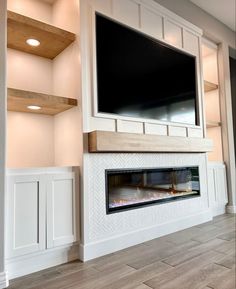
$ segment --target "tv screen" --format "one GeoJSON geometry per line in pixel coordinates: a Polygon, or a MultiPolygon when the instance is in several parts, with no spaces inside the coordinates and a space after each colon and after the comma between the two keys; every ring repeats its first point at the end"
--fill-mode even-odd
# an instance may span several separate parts
{"type": "Polygon", "coordinates": [[[126,117],[141,118],[197,125],[196,100],[197,95],[196,88],[196,67],[195,57],[183,52],[133,29],[127,27],[97,13],[96,16],[96,48],[97,70],[97,97],[98,105],[97,109],[99,113],[108,114],[113,114],[126,117]]]}

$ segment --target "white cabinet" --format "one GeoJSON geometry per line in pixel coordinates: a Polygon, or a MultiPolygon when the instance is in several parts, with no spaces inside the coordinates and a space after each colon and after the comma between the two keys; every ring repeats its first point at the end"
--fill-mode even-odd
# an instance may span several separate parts
{"type": "Polygon", "coordinates": [[[68,168],[47,168],[45,169],[21,169],[8,171],[7,180],[7,248],[6,254],[7,258],[11,258],[41,251],[59,246],[73,243],[76,239],[76,223],[75,213],[76,203],[75,172],[68,168]]]}
{"type": "Polygon", "coordinates": [[[208,184],[209,200],[209,204],[212,210],[213,214],[213,216],[219,215],[225,213],[225,207],[228,202],[227,190],[226,173],[225,165],[223,163],[219,162],[209,162],[208,165],[208,184]]]}

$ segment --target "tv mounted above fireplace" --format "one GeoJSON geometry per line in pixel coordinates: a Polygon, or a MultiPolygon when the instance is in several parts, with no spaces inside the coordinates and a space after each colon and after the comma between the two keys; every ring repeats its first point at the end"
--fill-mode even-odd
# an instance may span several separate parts
{"type": "Polygon", "coordinates": [[[191,125],[198,125],[197,107],[196,61],[195,57],[182,51],[144,34],[96,13],[96,34],[97,88],[97,113],[104,114],[109,117],[116,116],[128,117],[188,124],[191,125]]]}

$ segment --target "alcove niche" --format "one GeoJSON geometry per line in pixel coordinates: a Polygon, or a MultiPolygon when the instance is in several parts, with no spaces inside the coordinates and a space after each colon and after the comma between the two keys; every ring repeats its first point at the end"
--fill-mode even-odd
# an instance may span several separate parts
{"type": "Polygon", "coordinates": [[[218,51],[218,47],[213,43],[205,39],[202,46],[203,66],[203,74],[205,86],[204,100],[206,121],[206,137],[212,139],[214,144],[213,151],[208,153],[208,160],[216,162],[223,162],[222,136],[221,118],[220,107],[220,92],[219,88],[218,65],[218,57],[217,59],[218,51]]]}
{"type": "Polygon", "coordinates": [[[8,0],[8,40],[7,63],[8,109],[8,143],[7,166],[11,168],[61,166],[79,166],[82,155],[82,139],[80,93],[80,68],[79,31],[79,12],[78,1],[56,0],[8,0]],[[30,47],[25,42],[27,38],[34,38],[40,41],[40,45],[36,47],[30,47]],[[41,106],[39,110],[29,110],[28,105],[41,106]],[[58,47],[59,51],[54,51],[58,47]]]}

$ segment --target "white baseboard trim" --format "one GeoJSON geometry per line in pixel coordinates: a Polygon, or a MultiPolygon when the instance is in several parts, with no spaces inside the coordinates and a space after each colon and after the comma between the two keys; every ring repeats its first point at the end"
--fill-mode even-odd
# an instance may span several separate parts
{"type": "Polygon", "coordinates": [[[226,213],[226,205],[224,204],[222,205],[216,206],[212,208],[212,211],[213,217],[220,215],[222,215],[226,213]]]}
{"type": "Polygon", "coordinates": [[[9,285],[8,277],[6,272],[0,272],[0,289],[7,288],[9,285]]]}
{"type": "Polygon", "coordinates": [[[232,214],[236,214],[236,206],[227,206],[226,208],[226,212],[232,214]]]}
{"type": "Polygon", "coordinates": [[[178,219],[174,221],[154,226],[147,228],[143,228],[137,231],[131,232],[126,234],[120,235],[107,239],[83,245],[82,243],[80,246],[80,258],[82,261],[86,261],[108,254],[139,244],[152,239],[156,238],[178,231],[212,220],[212,211],[209,209],[200,213],[184,218],[178,219]]]}
{"type": "Polygon", "coordinates": [[[6,266],[10,280],[19,277],[26,275],[46,269],[55,266],[75,260],[79,259],[79,248],[77,244],[73,246],[65,246],[52,249],[45,250],[40,252],[13,258],[6,261],[6,266]]]}

